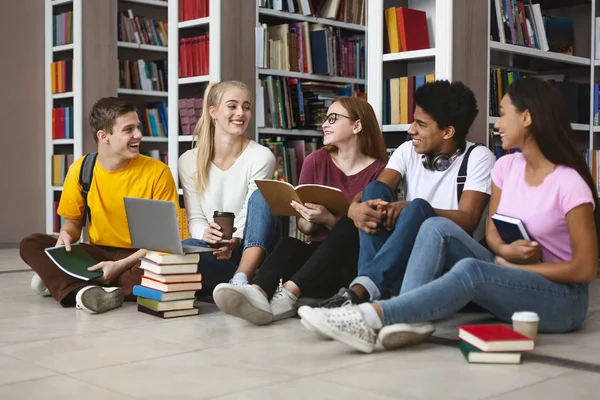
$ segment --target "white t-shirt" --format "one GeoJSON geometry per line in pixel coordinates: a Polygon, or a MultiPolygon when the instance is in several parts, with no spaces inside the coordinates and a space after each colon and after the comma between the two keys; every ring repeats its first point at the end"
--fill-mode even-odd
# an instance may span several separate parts
{"type": "Polygon", "coordinates": [[[213,220],[214,211],[235,212],[234,227],[238,228],[232,236],[242,238],[246,221],[247,203],[250,196],[257,188],[254,180],[259,179],[272,179],[275,166],[275,158],[270,149],[252,141],[228,170],[223,171],[211,163],[208,178],[208,184],[202,197],[198,197],[197,186],[197,150],[193,149],[185,152],[179,159],[178,163],[179,177],[183,190],[190,234],[193,238],[202,239],[204,231],[213,220]]]}
{"type": "MultiPolygon", "coordinates": [[[[465,151],[458,157],[446,171],[432,171],[425,168],[422,164],[421,157],[414,149],[412,143],[408,141],[395,150],[386,167],[397,171],[402,175],[403,181],[404,196],[406,200],[412,200],[416,198],[427,200],[434,208],[446,210],[458,210],[457,187],[457,179],[459,170],[467,150],[473,143],[467,142],[465,151]]],[[[491,194],[491,171],[495,162],[495,156],[486,146],[478,146],[470,153],[467,169],[467,176],[463,191],[471,190],[491,194]]],[[[483,229],[485,225],[485,212],[474,236],[477,240],[483,236],[483,229]]]]}

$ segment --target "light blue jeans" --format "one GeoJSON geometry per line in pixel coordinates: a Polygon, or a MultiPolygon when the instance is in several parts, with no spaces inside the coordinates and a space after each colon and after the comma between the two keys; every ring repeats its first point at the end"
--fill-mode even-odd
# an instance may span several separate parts
{"type": "Polygon", "coordinates": [[[588,305],[588,285],[560,283],[549,280],[534,272],[500,266],[493,263],[494,255],[478,243],[462,229],[450,220],[440,217],[434,217],[424,222],[419,231],[408,265],[399,296],[387,300],[377,301],[383,312],[384,325],[431,321],[450,317],[471,301],[481,306],[502,321],[510,322],[512,314],[517,311],[534,311],[540,316],[539,331],[544,332],[566,332],[578,328],[586,317],[588,305]]]}
{"type": "MultiPolygon", "coordinates": [[[[206,295],[212,295],[213,290],[219,283],[228,282],[233,276],[238,267],[243,252],[246,248],[253,247],[260,247],[265,251],[265,255],[271,251],[281,236],[279,219],[272,214],[268,205],[259,190],[255,190],[248,200],[247,217],[242,240],[240,244],[234,251],[230,260],[219,260],[210,252],[201,253],[198,265],[198,272],[202,273],[202,289],[200,293],[206,295]]],[[[186,239],[181,242],[188,245],[205,246],[208,244],[200,239],[192,238],[186,239]]]]}

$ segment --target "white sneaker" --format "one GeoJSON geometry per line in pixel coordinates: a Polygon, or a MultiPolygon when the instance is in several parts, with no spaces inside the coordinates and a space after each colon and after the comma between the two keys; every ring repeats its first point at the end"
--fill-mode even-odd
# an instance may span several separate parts
{"type": "Polygon", "coordinates": [[[327,340],[331,340],[330,337],[322,333],[311,325],[309,321],[315,319],[310,317],[305,317],[309,314],[318,312],[322,312],[326,309],[315,308],[305,305],[298,308],[297,313],[301,318],[300,320],[302,325],[308,330],[316,334],[320,339],[327,340]]]}
{"type": "Polygon", "coordinates": [[[423,342],[424,341],[435,332],[435,326],[428,322],[423,323],[400,323],[386,326],[379,331],[379,340],[383,347],[388,350],[391,350],[423,342]]]}
{"type": "Polygon", "coordinates": [[[296,305],[298,298],[289,291],[283,287],[281,279],[279,285],[269,303],[270,308],[273,315],[273,320],[276,321],[283,319],[289,318],[295,316],[297,312],[296,305]]]}
{"type": "Polygon", "coordinates": [[[267,324],[273,321],[273,315],[266,297],[257,289],[252,286],[247,284],[243,285],[228,283],[221,283],[214,288],[213,295],[214,301],[220,310],[230,315],[244,319],[254,324],[259,325],[267,324]]]}
{"type": "Polygon", "coordinates": [[[313,312],[304,313],[303,318],[314,328],[323,334],[341,342],[359,351],[370,354],[373,350],[377,339],[377,332],[367,325],[361,313],[356,305],[348,305],[344,307],[327,309],[313,309],[313,312]]]}
{"type": "Polygon", "coordinates": [[[124,301],[124,294],[122,288],[118,287],[87,286],[78,291],[76,298],[76,307],[93,314],[99,314],[122,306],[124,301]]]}
{"type": "Polygon", "coordinates": [[[32,277],[30,285],[33,292],[43,297],[47,297],[51,295],[47,287],[40,277],[36,274],[35,273],[32,277]]]}

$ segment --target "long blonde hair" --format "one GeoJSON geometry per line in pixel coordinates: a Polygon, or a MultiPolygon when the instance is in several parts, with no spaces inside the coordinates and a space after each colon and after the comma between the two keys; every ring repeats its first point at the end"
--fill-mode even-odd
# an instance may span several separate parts
{"type": "Polygon", "coordinates": [[[230,80],[221,82],[211,82],[205,90],[204,97],[202,115],[195,127],[193,135],[196,139],[195,146],[197,150],[197,192],[200,197],[204,194],[207,184],[210,166],[213,157],[214,145],[215,123],[210,114],[209,107],[219,107],[224,92],[228,89],[234,87],[247,92],[250,98],[252,96],[248,86],[242,82],[230,80]]]}

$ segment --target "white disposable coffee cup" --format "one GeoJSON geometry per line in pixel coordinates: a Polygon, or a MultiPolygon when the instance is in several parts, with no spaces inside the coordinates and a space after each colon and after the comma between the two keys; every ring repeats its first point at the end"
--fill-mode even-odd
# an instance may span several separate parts
{"type": "Polygon", "coordinates": [[[534,312],[524,311],[519,312],[515,312],[512,316],[513,330],[514,330],[534,340],[536,339],[538,330],[539,318],[538,314],[534,312]]]}

